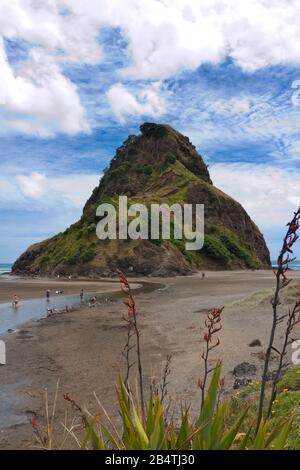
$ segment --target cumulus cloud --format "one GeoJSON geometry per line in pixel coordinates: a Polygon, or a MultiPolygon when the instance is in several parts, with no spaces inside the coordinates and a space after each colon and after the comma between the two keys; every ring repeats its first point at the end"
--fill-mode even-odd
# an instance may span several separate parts
{"type": "Polygon", "coordinates": [[[299,171],[291,171],[270,166],[243,164],[215,164],[210,166],[210,174],[215,185],[241,203],[256,223],[265,230],[270,229],[270,227],[284,227],[290,214],[299,207],[300,195],[299,181],[300,175],[299,171]]]}
{"type": "Polygon", "coordinates": [[[72,204],[79,209],[83,208],[87,200],[91,195],[92,191],[99,183],[99,175],[72,175],[68,177],[54,179],[50,179],[48,183],[49,190],[61,195],[65,198],[72,204]]]}
{"type": "Polygon", "coordinates": [[[26,197],[34,199],[38,199],[42,197],[45,193],[46,189],[45,185],[46,181],[46,176],[37,172],[33,172],[31,175],[27,176],[22,175],[17,177],[17,179],[21,193],[26,197]]]}
{"type": "MultiPolygon", "coordinates": [[[[13,187],[13,181],[9,182],[10,194],[10,198],[14,201],[22,202],[22,198],[17,197],[18,190],[25,198],[39,201],[42,204],[51,204],[51,200],[57,207],[57,200],[61,199],[61,202],[68,202],[68,204],[78,208],[82,208],[94,188],[99,182],[99,176],[93,175],[71,175],[67,177],[55,178],[51,178],[38,172],[34,172],[28,175],[20,175],[16,177],[17,186],[13,187]]],[[[0,191],[3,185],[3,195],[9,184],[0,180],[0,191]]]]}
{"type": "MultiPolygon", "coordinates": [[[[86,2],[79,0],[2,0],[0,6],[0,88],[5,91],[8,114],[14,114],[7,126],[20,132],[31,133],[44,136],[60,131],[72,134],[90,130],[76,86],[63,73],[64,63],[95,64],[106,59],[99,44],[99,30],[103,27],[118,28],[127,40],[130,64],[120,71],[122,76],[138,80],[163,80],[184,69],[194,70],[204,63],[218,63],[228,56],[245,71],[254,71],[269,65],[284,64],[300,64],[300,13],[297,0],[274,0],[270,2],[263,0],[202,0],[198,2],[191,0],[93,0],[86,2]],[[28,59],[20,68],[8,62],[3,39],[27,41],[30,52],[28,59]]],[[[116,84],[109,92],[113,103],[118,92],[129,105],[130,114],[143,114],[147,111],[154,115],[161,111],[162,103],[157,92],[145,91],[155,95],[142,97],[120,88],[121,84],[116,84]]],[[[247,112],[248,102],[235,103],[237,112],[247,112]]],[[[114,104],[114,108],[120,119],[124,119],[125,109],[114,104]]]]}
{"type": "Polygon", "coordinates": [[[125,34],[132,59],[132,64],[124,70],[125,74],[141,79],[164,79],[182,69],[194,69],[206,62],[217,63],[229,55],[243,70],[252,71],[271,64],[300,63],[300,32],[299,25],[300,13],[296,0],[251,0],[247,2],[240,0],[202,0],[198,2],[191,0],[166,0],[162,1],[148,0],[126,0],[126,9],[123,0],[92,0],[88,3],[75,0],[67,0],[68,6],[74,13],[99,24],[103,23],[120,28],[125,34]]]}
{"type": "Polygon", "coordinates": [[[156,117],[159,116],[165,112],[165,100],[159,95],[160,83],[158,82],[145,87],[140,91],[136,93],[131,92],[125,86],[120,83],[114,85],[107,91],[107,97],[113,112],[119,120],[121,122],[125,122],[125,115],[144,115],[156,117]]]}
{"type": "MultiPolygon", "coordinates": [[[[296,170],[292,171],[271,166],[244,164],[216,164],[210,166],[210,174],[215,185],[241,203],[252,219],[258,226],[264,235],[272,258],[276,260],[286,229],[286,224],[291,217],[294,211],[298,209],[300,198],[300,191],[299,184],[300,172],[296,170]]],[[[299,258],[299,246],[294,254],[299,258]]]]}
{"type": "Polygon", "coordinates": [[[23,120],[21,119],[8,119],[6,123],[7,127],[10,129],[12,129],[17,132],[22,134],[33,135],[31,134],[36,135],[43,138],[44,137],[49,137],[51,134],[50,130],[36,122],[23,120]]]}
{"type": "Polygon", "coordinates": [[[49,135],[55,131],[62,131],[72,134],[83,131],[88,131],[89,127],[85,116],[85,112],[80,102],[75,85],[61,73],[53,58],[44,54],[42,49],[36,48],[31,50],[28,61],[15,73],[6,58],[3,40],[0,36],[0,86],[5,99],[5,110],[23,117],[19,119],[8,119],[8,126],[24,133],[36,133],[42,136],[49,135]]]}

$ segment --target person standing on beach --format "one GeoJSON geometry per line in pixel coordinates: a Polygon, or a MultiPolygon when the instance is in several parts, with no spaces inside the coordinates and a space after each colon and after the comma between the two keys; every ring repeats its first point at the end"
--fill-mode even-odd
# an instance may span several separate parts
{"type": "Polygon", "coordinates": [[[18,306],[19,300],[18,296],[15,294],[14,293],[12,304],[13,307],[16,308],[18,306]]]}
{"type": "Polygon", "coordinates": [[[80,298],[81,304],[84,300],[84,291],[82,288],[80,294],[80,298]]]}
{"type": "Polygon", "coordinates": [[[46,297],[47,301],[50,301],[50,289],[47,289],[46,293],[46,297]]]}

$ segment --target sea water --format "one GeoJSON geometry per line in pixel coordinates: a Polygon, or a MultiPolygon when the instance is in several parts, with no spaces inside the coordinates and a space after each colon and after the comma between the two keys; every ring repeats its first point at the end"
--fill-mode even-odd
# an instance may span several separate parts
{"type": "MultiPolygon", "coordinates": [[[[289,263],[289,268],[292,269],[296,270],[300,270],[300,260],[296,259],[295,261],[289,263]]],[[[277,260],[272,260],[272,267],[277,267],[277,260]]]]}
{"type": "Polygon", "coordinates": [[[45,299],[21,300],[16,308],[12,306],[11,302],[9,303],[0,303],[0,335],[5,333],[9,330],[13,330],[17,329],[25,323],[31,320],[37,320],[47,316],[47,310],[52,309],[63,310],[67,305],[71,310],[79,308],[81,303],[79,293],[77,296],[73,295],[65,296],[59,296],[51,298],[49,302],[45,299]]]}
{"type": "Polygon", "coordinates": [[[12,264],[8,263],[0,263],[0,275],[4,273],[11,272],[12,264]]]}

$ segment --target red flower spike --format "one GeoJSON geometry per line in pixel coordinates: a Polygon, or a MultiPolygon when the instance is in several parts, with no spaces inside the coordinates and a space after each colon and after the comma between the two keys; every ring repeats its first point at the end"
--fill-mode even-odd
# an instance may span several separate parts
{"type": "Polygon", "coordinates": [[[68,393],[65,393],[63,396],[64,400],[69,401],[71,401],[71,399],[68,393]]]}
{"type": "Polygon", "coordinates": [[[203,339],[205,340],[203,341],[209,342],[210,341],[209,334],[207,333],[205,333],[203,339]]]}
{"type": "Polygon", "coordinates": [[[198,379],[198,384],[197,382],[198,387],[202,390],[203,386],[203,381],[200,379],[198,379]]]}

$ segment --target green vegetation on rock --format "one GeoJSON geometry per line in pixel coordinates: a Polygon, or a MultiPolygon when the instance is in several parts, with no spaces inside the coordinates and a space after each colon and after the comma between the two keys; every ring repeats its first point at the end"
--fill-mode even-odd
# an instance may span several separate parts
{"type": "Polygon", "coordinates": [[[270,267],[270,257],[262,235],[241,206],[235,201],[212,184],[207,167],[202,159],[188,139],[167,125],[145,123],[141,128],[142,135],[129,137],[117,151],[102,179],[85,206],[80,221],[73,225],[64,232],[50,239],[32,246],[17,260],[13,268],[14,272],[45,274],[49,275],[64,273],[91,275],[112,275],[118,267],[136,274],[152,274],[160,275],[185,274],[194,269],[224,269],[270,267]],[[205,204],[205,241],[203,249],[199,251],[186,251],[185,246],[186,240],[174,240],[173,235],[169,242],[165,240],[125,240],[99,241],[96,236],[96,227],[99,219],[96,215],[97,207],[102,203],[111,203],[117,208],[119,195],[127,195],[129,204],[141,203],[150,208],[151,203],[180,204],[205,204]]]}

